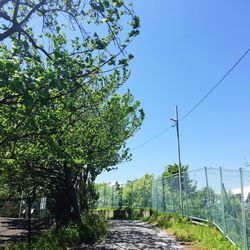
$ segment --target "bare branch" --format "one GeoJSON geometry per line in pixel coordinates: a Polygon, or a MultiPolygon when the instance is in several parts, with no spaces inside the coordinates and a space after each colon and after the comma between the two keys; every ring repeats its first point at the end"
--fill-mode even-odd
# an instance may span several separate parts
{"type": "Polygon", "coordinates": [[[52,59],[48,52],[43,48],[37,45],[35,41],[28,32],[26,32],[21,26],[21,31],[29,40],[33,46],[35,48],[42,51],[48,58],[52,59]]]}
{"type": "Polygon", "coordinates": [[[20,26],[16,24],[13,24],[12,27],[5,31],[4,33],[0,34],[0,41],[2,41],[7,38],[14,34],[16,32],[20,31],[20,26]]]}
{"type": "Polygon", "coordinates": [[[38,10],[42,5],[46,4],[46,0],[44,0],[42,1],[33,7],[29,13],[27,15],[20,23],[20,25],[22,25],[27,22],[34,12],[38,10]]]}
{"type": "Polygon", "coordinates": [[[13,16],[13,23],[17,23],[17,16],[19,8],[20,2],[20,0],[17,0],[16,3],[13,16]]]}

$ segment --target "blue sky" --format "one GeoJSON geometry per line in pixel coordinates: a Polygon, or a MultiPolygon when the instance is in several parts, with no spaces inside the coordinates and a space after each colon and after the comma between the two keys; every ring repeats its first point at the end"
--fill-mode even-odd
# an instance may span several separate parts
{"type": "MultiPolygon", "coordinates": [[[[147,173],[160,174],[166,165],[177,162],[176,132],[174,127],[154,140],[140,148],[133,150],[171,125],[170,118],[175,116],[175,104],[179,106],[179,116],[181,117],[195,105],[227,71],[250,46],[250,2],[245,0],[236,1],[194,0],[185,1],[177,0],[148,0],[144,1],[134,1],[134,7],[141,20],[141,33],[128,50],[136,56],[131,64],[132,76],[124,86],[124,90],[128,88],[141,103],[146,115],[142,128],[135,136],[128,141],[128,145],[132,150],[133,158],[131,162],[120,165],[117,170],[103,173],[97,178],[97,182],[117,180],[123,182],[137,178],[147,173]]],[[[231,169],[243,167],[245,162],[250,160],[250,117],[249,113],[250,101],[250,70],[250,53],[223,82],[196,110],[180,123],[180,135],[182,164],[189,164],[190,170],[206,167],[222,167],[231,169]]]]}

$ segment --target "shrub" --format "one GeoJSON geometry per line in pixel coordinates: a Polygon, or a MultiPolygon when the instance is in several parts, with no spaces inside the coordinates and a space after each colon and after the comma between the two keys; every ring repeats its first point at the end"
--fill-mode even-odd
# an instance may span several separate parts
{"type": "Polygon", "coordinates": [[[25,242],[15,245],[6,246],[4,249],[7,250],[25,250],[29,249],[36,250],[42,250],[46,249],[53,250],[65,250],[70,247],[75,247],[79,246],[82,242],[89,243],[93,243],[99,239],[106,231],[106,223],[104,218],[92,213],[82,215],[83,227],[81,228],[74,224],[70,224],[60,229],[51,229],[46,232],[42,235],[35,237],[33,240],[30,248],[27,242],[25,242]]]}
{"type": "Polygon", "coordinates": [[[86,243],[91,243],[89,244],[96,242],[101,236],[107,232],[107,226],[106,221],[104,217],[93,213],[87,213],[89,214],[84,214],[82,215],[83,227],[81,231],[81,239],[86,243]]]}

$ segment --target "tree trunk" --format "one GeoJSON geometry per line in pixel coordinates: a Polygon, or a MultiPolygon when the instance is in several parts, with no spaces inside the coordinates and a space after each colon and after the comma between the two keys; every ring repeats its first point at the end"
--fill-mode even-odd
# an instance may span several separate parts
{"type": "Polygon", "coordinates": [[[57,228],[59,228],[63,226],[68,224],[70,222],[71,214],[69,201],[67,196],[65,188],[61,189],[58,189],[57,192],[55,200],[56,204],[55,205],[55,216],[57,228]]]}
{"type": "Polygon", "coordinates": [[[87,212],[89,210],[88,203],[88,189],[87,185],[88,185],[87,183],[89,171],[88,166],[87,168],[83,175],[81,179],[81,183],[79,184],[80,188],[81,196],[81,212],[87,212]]]}
{"type": "Polygon", "coordinates": [[[67,195],[70,207],[71,215],[71,220],[81,227],[82,227],[83,224],[82,223],[78,202],[76,190],[73,184],[72,179],[72,173],[70,168],[65,164],[64,167],[65,180],[66,188],[66,195],[67,195]]]}

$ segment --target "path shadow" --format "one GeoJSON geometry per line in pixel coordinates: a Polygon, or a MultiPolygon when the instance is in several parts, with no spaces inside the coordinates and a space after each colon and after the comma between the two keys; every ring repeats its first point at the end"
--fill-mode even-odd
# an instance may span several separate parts
{"type": "MultiPolygon", "coordinates": [[[[0,248],[7,244],[15,244],[22,241],[27,241],[28,239],[28,219],[20,218],[8,218],[0,217],[0,248]]],[[[48,221],[43,221],[36,219],[32,219],[31,222],[31,237],[38,235],[44,232],[49,226],[47,222],[48,221]]]]}
{"type": "Polygon", "coordinates": [[[154,226],[147,223],[142,222],[124,221],[111,221],[110,224],[111,229],[109,233],[104,242],[93,246],[85,245],[78,249],[106,250],[127,249],[131,249],[137,250],[141,249],[145,250],[154,249],[167,249],[171,250],[178,249],[183,249],[175,240],[174,238],[168,235],[163,231],[154,226]]]}

